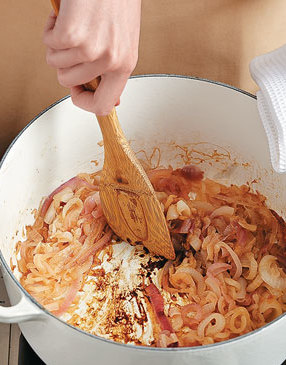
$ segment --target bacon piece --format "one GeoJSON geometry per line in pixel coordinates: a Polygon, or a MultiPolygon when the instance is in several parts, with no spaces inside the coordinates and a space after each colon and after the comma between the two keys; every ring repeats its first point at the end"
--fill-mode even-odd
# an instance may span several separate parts
{"type": "Polygon", "coordinates": [[[204,172],[194,165],[187,165],[180,169],[177,169],[172,172],[174,173],[172,174],[181,176],[184,178],[188,180],[199,181],[197,180],[202,180],[204,176],[204,172]]]}
{"type": "Polygon", "coordinates": [[[157,287],[152,283],[145,288],[146,293],[150,300],[152,307],[152,308],[155,313],[159,323],[162,331],[166,331],[164,330],[170,331],[170,334],[174,332],[170,323],[164,312],[164,303],[163,298],[157,287]]]}

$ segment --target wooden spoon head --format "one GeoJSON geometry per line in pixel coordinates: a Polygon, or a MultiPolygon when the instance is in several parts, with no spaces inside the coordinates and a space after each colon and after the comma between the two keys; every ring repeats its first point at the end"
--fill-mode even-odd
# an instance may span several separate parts
{"type": "Polygon", "coordinates": [[[103,211],[110,226],[113,230],[121,239],[130,243],[143,243],[148,250],[158,255],[164,256],[168,259],[174,259],[175,255],[169,232],[165,218],[157,199],[151,195],[143,194],[139,194],[133,191],[130,191],[119,185],[108,186],[103,184],[101,186],[100,195],[103,211]]]}
{"type": "Polygon", "coordinates": [[[134,154],[120,127],[115,109],[108,116],[97,116],[102,132],[104,139],[104,146],[105,156],[100,185],[100,195],[103,211],[110,226],[117,235],[123,240],[132,243],[142,242],[147,249],[156,254],[161,255],[169,259],[175,259],[175,254],[169,231],[163,211],[152,186],[144,170],[134,154]]]}
{"type": "Polygon", "coordinates": [[[142,242],[149,251],[167,258],[168,259],[175,259],[175,254],[168,227],[160,204],[156,196],[153,188],[146,174],[141,165],[137,166],[137,160],[128,158],[129,161],[125,161],[119,166],[125,166],[119,170],[105,164],[102,173],[100,187],[100,195],[103,211],[110,226],[113,230],[121,239],[130,243],[137,243],[142,242]],[[130,165],[132,165],[132,172],[130,176],[130,165]]]}

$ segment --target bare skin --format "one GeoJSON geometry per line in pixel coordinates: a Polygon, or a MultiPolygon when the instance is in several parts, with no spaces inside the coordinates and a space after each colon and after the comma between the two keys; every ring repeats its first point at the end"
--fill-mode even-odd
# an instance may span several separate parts
{"type": "Polygon", "coordinates": [[[137,64],[140,27],[141,5],[141,0],[107,0],[103,1],[93,0],[62,0],[58,17],[52,12],[48,19],[44,34],[44,42],[47,47],[47,63],[57,69],[58,80],[61,85],[70,89],[73,103],[81,108],[99,115],[107,115],[114,106],[119,104],[120,97],[128,79],[137,64]],[[81,85],[90,81],[101,75],[101,83],[95,92],[85,91],[81,85]]]}

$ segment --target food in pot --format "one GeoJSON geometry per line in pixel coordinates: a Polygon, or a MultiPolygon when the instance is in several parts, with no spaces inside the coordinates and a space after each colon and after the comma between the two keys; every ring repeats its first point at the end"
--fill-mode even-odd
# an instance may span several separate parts
{"type": "Polygon", "coordinates": [[[261,327],[286,311],[286,228],[284,220],[275,212],[266,206],[266,198],[246,185],[240,186],[226,186],[204,177],[202,171],[195,166],[186,166],[180,169],[150,169],[148,174],[164,211],[176,253],[176,259],[172,261],[153,255],[141,245],[132,246],[121,241],[108,226],[101,208],[98,187],[100,173],[79,175],[66,182],[49,195],[35,212],[35,224],[26,227],[26,241],[17,243],[18,269],[21,274],[20,282],[45,308],[69,323],[91,333],[120,342],[141,345],[167,347],[206,345],[231,339],[261,327]]]}

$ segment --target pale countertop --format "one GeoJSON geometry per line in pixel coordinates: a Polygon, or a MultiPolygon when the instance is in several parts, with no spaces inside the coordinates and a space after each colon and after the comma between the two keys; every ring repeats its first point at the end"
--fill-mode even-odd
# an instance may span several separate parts
{"type": "MultiPolygon", "coordinates": [[[[18,363],[19,340],[20,332],[18,325],[14,324],[13,325],[0,323],[0,365],[17,365],[18,363]]],[[[7,295],[2,277],[1,270],[0,273],[0,306],[9,306],[9,300],[7,295]]]]}

